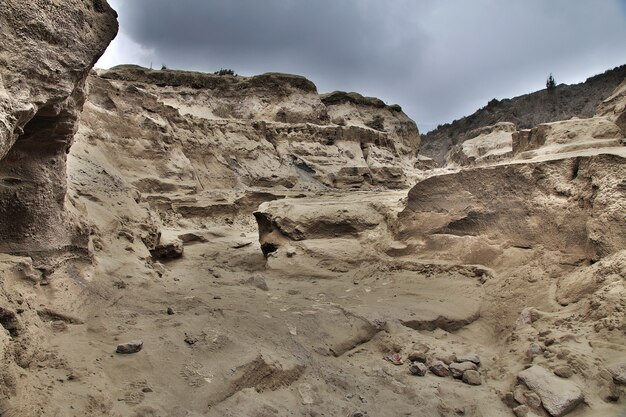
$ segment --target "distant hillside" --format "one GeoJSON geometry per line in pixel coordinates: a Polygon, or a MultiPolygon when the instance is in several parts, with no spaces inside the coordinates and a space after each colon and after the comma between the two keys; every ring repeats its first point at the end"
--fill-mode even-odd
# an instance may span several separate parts
{"type": "Polygon", "coordinates": [[[553,91],[549,92],[545,89],[510,99],[499,100],[493,99],[488,104],[471,115],[440,126],[436,129],[422,136],[421,148],[420,153],[436,160],[438,164],[442,164],[448,151],[455,145],[469,139],[468,133],[478,128],[495,124],[499,122],[512,122],[520,129],[531,128],[538,124],[577,117],[590,117],[594,115],[599,104],[610,95],[626,77],[626,65],[622,65],[599,75],[588,78],[585,82],[573,85],[560,84],[553,91]]]}

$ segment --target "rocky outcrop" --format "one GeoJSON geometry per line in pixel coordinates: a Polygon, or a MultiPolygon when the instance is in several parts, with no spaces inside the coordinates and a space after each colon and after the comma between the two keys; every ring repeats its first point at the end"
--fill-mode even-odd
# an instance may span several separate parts
{"type": "Polygon", "coordinates": [[[93,76],[89,80],[91,92],[84,118],[84,134],[117,154],[123,148],[129,160],[154,160],[155,152],[161,155],[158,166],[139,175],[133,182],[142,193],[160,193],[186,189],[197,191],[219,188],[281,187],[285,189],[382,187],[399,188],[407,186],[414,170],[413,163],[419,144],[419,135],[415,124],[396,106],[387,106],[375,99],[364,99],[357,104],[327,98],[346,93],[334,93],[329,96],[320,96],[313,83],[300,76],[273,73],[250,77],[219,75],[168,70],[156,71],[134,66],[120,66],[93,76]],[[136,137],[134,149],[127,149],[124,137],[136,137]],[[374,119],[381,120],[381,126],[368,123],[374,119]],[[339,121],[338,113],[347,116],[339,121]]]}
{"type": "Polygon", "coordinates": [[[599,105],[597,114],[608,118],[614,122],[621,130],[622,136],[626,137],[626,78],[616,89],[611,96],[606,99],[599,105]]]}
{"type": "Polygon", "coordinates": [[[84,83],[90,70],[117,32],[116,14],[104,0],[83,1],[79,0],[43,4],[13,0],[5,0],[0,9],[0,35],[3,39],[0,46],[0,172],[0,251],[23,252],[54,250],[69,245],[86,246],[86,233],[69,224],[64,208],[66,188],[65,171],[66,155],[77,127],[77,121],[85,98],[84,83]]]}
{"type": "Polygon", "coordinates": [[[386,105],[382,100],[371,97],[366,97],[354,92],[349,93],[336,91],[321,96],[322,102],[327,106],[329,115],[332,121],[341,125],[366,127],[383,132],[388,132],[396,153],[412,155],[416,155],[420,145],[420,136],[415,122],[403,113],[400,105],[386,105]]]}
{"type": "Polygon", "coordinates": [[[512,143],[513,153],[516,154],[541,148],[545,151],[557,153],[569,152],[584,149],[603,147],[622,146],[623,135],[618,126],[605,117],[592,117],[594,118],[582,119],[575,118],[568,120],[541,124],[530,130],[519,131],[513,134],[512,143]]]}
{"type": "Polygon", "coordinates": [[[449,254],[455,250],[448,240],[451,236],[484,238],[507,242],[511,246],[526,248],[542,246],[573,254],[581,258],[595,260],[626,248],[626,224],[622,213],[626,212],[623,176],[626,172],[626,159],[616,155],[599,155],[525,164],[517,164],[480,168],[429,178],[419,183],[409,191],[407,207],[399,217],[400,224],[399,235],[404,239],[432,249],[439,246],[449,254]]]}
{"type": "Polygon", "coordinates": [[[539,124],[569,119],[573,117],[588,118],[595,115],[599,106],[617,117],[621,114],[622,125],[626,119],[622,110],[623,108],[623,93],[615,96],[615,90],[626,77],[626,64],[607,71],[605,73],[588,78],[585,82],[573,85],[559,85],[552,91],[542,90],[510,99],[499,100],[493,99],[488,104],[471,115],[440,126],[422,137],[421,153],[434,159],[443,166],[446,156],[452,147],[472,138],[471,132],[482,127],[493,125],[500,122],[512,122],[519,129],[530,129],[539,124]],[[622,107],[618,107],[616,113],[613,104],[622,103],[622,107]]]}
{"type": "Polygon", "coordinates": [[[512,151],[512,137],[516,129],[514,123],[502,122],[492,126],[487,126],[473,131],[468,134],[469,139],[458,145],[454,145],[446,157],[446,161],[448,165],[453,164],[464,166],[492,162],[511,157],[512,151]]]}

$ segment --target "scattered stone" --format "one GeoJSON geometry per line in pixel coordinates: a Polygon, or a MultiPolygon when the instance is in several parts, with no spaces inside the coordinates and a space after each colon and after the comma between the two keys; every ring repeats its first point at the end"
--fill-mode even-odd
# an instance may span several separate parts
{"type": "Polygon", "coordinates": [[[523,309],[516,321],[518,325],[531,324],[536,321],[541,317],[539,311],[532,307],[528,307],[523,309]]]}
{"type": "Polygon", "coordinates": [[[304,383],[303,383],[298,386],[298,391],[301,397],[301,403],[304,405],[309,405],[314,404],[314,393],[312,388],[310,384],[304,383]]]}
{"type": "Polygon", "coordinates": [[[535,356],[542,355],[543,353],[543,349],[539,344],[535,343],[531,343],[531,344],[526,354],[528,359],[532,360],[535,356]]]}
{"type": "Polygon", "coordinates": [[[286,256],[291,258],[292,257],[296,255],[297,253],[296,249],[293,247],[288,247],[286,251],[286,256]]]}
{"type": "Polygon", "coordinates": [[[446,377],[451,375],[450,371],[447,365],[443,362],[439,360],[435,361],[430,365],[429,370],[434,374],[440,377],[446,377]]]}
{"type": "Polygon", "coordinates": [[[174,310],[170,307],[168,307],[166,311],[167,314],[169,315],[173,315],[175,314],[174,310]]]}
{"type": "Polygon", "coordinates": [[[179,234],[177,238],[181,239],[184,244],[200,242],[198,243],[204,243],[209,242],[207,238],[201,234],[192,232],[188,232],[188,233],[179,234]]]}
{"type": "Polygon", "coordinates": [[[427,358],[426,354],[422,352],[414,351],[408,355],[408,360],[412,362],[416,362],[425,363],[427,362],[427,358]]]}
{"type": "Polygon", "coordinates": [[[559,417],[564,415],[575,409],[584,399],[583,393],[572,381],[559,378],[555,376],[545,368],[535,365],[523,371],[518,374],[518,379],[537,394],[541,399],[544,408],[554,417],[559,417]]]}
{"type": "Polygon", "coordinates": [[[445,355],[438,357],[438,359],[447,365],[449,365],[452,363],[457,361],[457,358],[455,354],[448,354],[450,355],[445,355]]]}
{"type": "Polygon", "coordinates": [[[137,340],[135,341],[131,341],[126,343],[118,344],[117,348],[116,349],[116,353],[125,354],[131,354],[136,353],[142,350],[143,346],[143,341],[141,340],[137,340]]]}
{"type": "Polygon", "coordinates": [[[515,400],[513,392],[506,392],[501,398],[502,402],[510,408],[516,407],[515,406],[519,403],[515,400]]]}
{"type": "Polygon", "coordinates": [[[143,389],[142,387],[142,392],[147,393],[151,393],[154,391],[149,387],[144,387],[143,389]]]}
{"type": "Polygon", "coordinates": [[[461,363],[465,362],[469,362],[473,363],[478,366],[480,366],[481,362],[480,358],[477,354],[473,353],[470,353],[465,355],[457,357],[455,361],[461,363]]]}
{"type": "Polygon", "coordinates": [[[250,240],[240,240],[235,242],[230,246],[235,249],[239,249],[250,245],[252,244],[252,241],[250,240]]]}
{"type": "Polygon", "coordinates": [[[482,384],[481,377],[480,373],[478,371],[474,370],[468,370],[464,372],[462,377],[462,381],[467,384],[476,386],[482,384]]]}
{"type": "Polygon", "coordinates": [[[573,372],[571,368],[568,366],[560,366],[554,370],[554,374],[562,378],[569,378],[573,376],[573,372]]]}
{"type": "Polygon", "coordinates": [[[521,405],[519,406],[514,408],[513,410],[514,414],[518,417],[527,417],[530,410],[527,405],[521,405]]]}
{"type": "Polygon", "coordinates": [[[191,335],[188,335],[186,332],[184,341],[189,345],[194,345],[198,340],[197,338],[191,335]]]}
{"type": "Polygon", "coordinates": [[[409,370],[411,374],[418,376],[425,376],[428,370],[428,368],[424,363],[420,362],[414,362],[409,365],[409,370]]]}
{"type": "Polygon", "coordinates": [[[614,380],[617,384],[626,385],[626,362],[614,364],[608,367],[608,371],[612,374],[614,380]]]}
{"type": "Polygon", "coordinates": [[[457,379],[461,379],[465,371],[472,370],[477,371],[478,368],[476,364],[472,362],[465,362],[459,363],[455,362],[455,363],[450,364],[449,368],[453,377],[457,379]]]}

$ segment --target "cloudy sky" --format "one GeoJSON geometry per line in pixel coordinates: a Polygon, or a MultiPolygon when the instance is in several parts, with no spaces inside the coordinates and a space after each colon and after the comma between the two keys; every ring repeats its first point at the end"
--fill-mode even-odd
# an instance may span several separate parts
{"type": "Polygon", "coordinates": [[[243,76],[272,71],[301,74],[315,82],[320,92],[338,90],[355,91],[401,105],[423,132],[472,112],[494,98],[508,98],[543,88],[548,74],[553,73],[557,83],[575,83],[604,70],[626,63],[626,0],[282,0],[108,0],[119,13],[120,33],[97,65],[104,69],[124,62],[159,68],[164,64],[173,69],[212,71],[230,67],[243,76]]]}

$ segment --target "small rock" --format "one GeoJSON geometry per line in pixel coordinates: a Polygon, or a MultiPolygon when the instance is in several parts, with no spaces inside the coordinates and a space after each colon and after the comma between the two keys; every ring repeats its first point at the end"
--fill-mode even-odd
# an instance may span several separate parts
{"type": "Polygon", "coordinates": [[[518,417],[527,417],[528,414],[530,410],[529,410],[528,406],[524,405],[520,405],[520,406],[514,408],[513,410],[514,414],[518,417]]]}
{"type": "Polygon", "coordinates": [[[523,371],[518,374],[518,379],[537,394],[541,399],[543,407],[554,417],[560,417],[575,409],[578,405],[584,401],[584,397],[582,392],[572,381],[559,378],[543,367],[535,365],[523,371]]]}
{"type": "Polygon", "coordinates": [[[455,354],[451,354],[447,355],[439,356],[438,359],[447,365],[449,365],[452,363],[457,361],[457,358],[455,354]]]}
{"type": "Polygon", "coordinates": [[[532,307],[528,307],[523,309],[519,316],[517,320],[517,325],[531,324],[536,321],[541,317],[539,311],[532,307]]]}
{"type": "Polygon", "coordinates": [[[480,366],[481,362],[480,358],[477,354],[473,353],[470,353],[456,358],[455,362],[463,363],[464,362],[471,362],[477,365],[478,366],[480,366]]]}
{"type": "Polygon", "coordinates": [[[131,341],[126,343],[118,344],[117,348],[116,349],[116,353],[125,354],[129,354],[136,353],[142,350],[143,346],[143,341],[141,340],[137,340],[135,341],[131,341]]]}
{"type": "Polygon", "coordinates": [[[612,374],[614,380],[617,384],[626,385],[626,362],[614,364],[608,367],[608,371],[612,374]]]}
{"type": "Polygon", "coordinates": [[[464,383],[477,386],[482,384],[480,372],[473,370],[468,370],[463,373],[463,375],[462,379],[464,383]]]}
{"type": "Polygon", "coordinates": [[[190,345],[194,345],[198,340],[197,338],[191,335],[188,335],[186,332],[185,334],[185,340],[184,338],[185,343],[189,344],[190,345]]]}
{"type": "Polygon", "coordinates": [[[231,247],[235,249],[239,249],[250,245],[252,244],[252,241],[250,240],[240,240],[231,244],[231,247]]]}
{"type": "Polygon", "coordinates": [[[286,251],[286,256],[291,258],[292,257],[296,255],[297,253],[296,249],[293,247],[288,247],[286,251]]]}
{"type": "Polygon", "coordinates": [[[435,361],[430,365],[429,370],[434,374],[440,377],[446,377],[451,375],[450,371],[447,365],[443,362],[439,360],[435,361]]]}
{"type": "Polygon", "coordinates": [[[175,314],[174,310],[170,307],[168,307],[166,311],[167,314],[169,315],[173,315],[175,314]]]}
{"type": "Polygon", "coordinates": [[[150,393],[154,391],[149,387],[144,387],[143,389],[142,387],[142,392],[146,393],[150,393]]]}
{"type": "Polygon", "coordinates": [[[531,344],[526,354],[528,359],[532,360],[535,356],[542,355],[543,353],[543,349],[539,344],[535,343],[531,343],[531,344]]]}
{"type": "Polygon", "coordinates": [[[501,398],[502,402],[507,406],[511,408],[515,407],[518,404],[514,397],[514,396],[513,392],[506,392],[501,398]]]}
{"type": "Polygon", "coordinates": [[[569,378],[573,376],[573,372],[571,368],[568,366],[560,366],[554,370],[554,374],[562,378],[569,378]]]}
{"type": "Polygon", "coordinates": [[[310,384],[304,383],[303,383],[298,386],[298,391],[301,397],[301,401],[302,405],[310,405],[314,404],[315,400],[314,399],[314,393],[312,388],[310,384]]]}
{"type": "Polygon", "coordinates": [[[420,362],[414,362],[409,365],[409,370],[411,374],[418,376],[425,376],[428,370],[428,368],[424,363],[420,362]]]}
{"type": "Polygon", "coordinates": [[[408,356],[409,361],[414,362],[426,363],[427,359],[426,354],[422,352],[415,351],[411,353],[408,356]]]}
{"type": "Polygon", "coordinates": [[[459,363],[455,362],[455,363],[450,364],[449,368],[453,377],[460,380],[463,376],[464,372],[469,371],[467,370],[472,370],[476,371],[478,368],[476,364],[472,362],[465,362],[459,363]]]}

